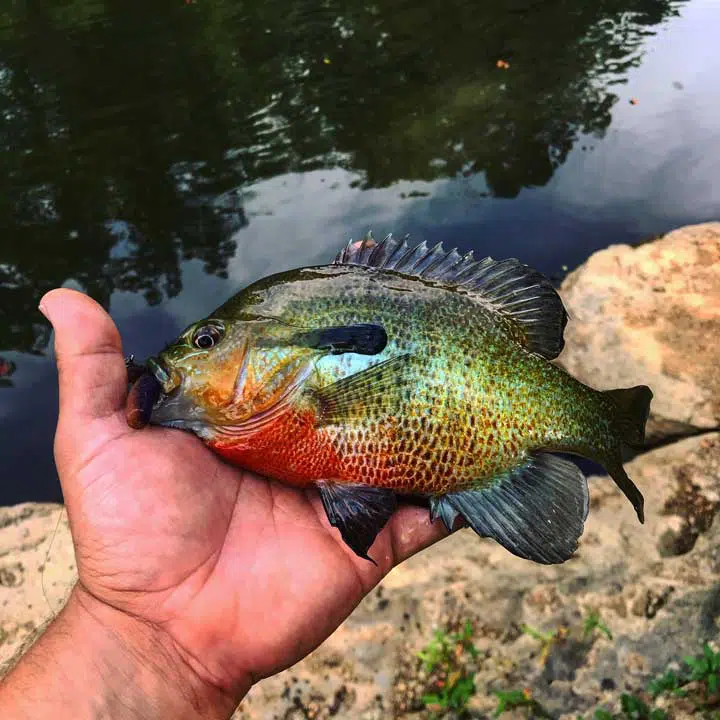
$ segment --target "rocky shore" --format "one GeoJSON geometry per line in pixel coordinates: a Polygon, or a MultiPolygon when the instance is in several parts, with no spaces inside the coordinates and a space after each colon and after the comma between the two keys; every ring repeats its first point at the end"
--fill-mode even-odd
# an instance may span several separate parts
{"type": "MultiPolygon", "coordinates": [[[[627,469],[646,497],[646,524],[640,526],[630,505],[606,476],[591,477],[591,510],[578,553],[562,566],[540,566],[515,558],[494,543],[463,530],[395,570],[320,649],[290,670],[258,684],[235,714],[238,719],[350,718],[355,719],[452,716],[421,697],[442,687],[417,654],[433,640],[435,630],[458,631],[467,626],[473,650],[456,670],[475,684],[466,702],[467,717],[490,718],[498,705],[497,692],[517,692],[527,705],[501,717],[591,718],[597,707],[618,712],[621,693],[633,694],[676,718],[700,717],[697,703],[690,697],[662,696],[653,701],[647,693],[648,682],[709,642],[712,649],[720,633],[720,523],[712,521],[720,506],[720,433],[720,371],[716,355],[720,347],[720,223],[683,228],[641,247],[614,246],[599,252],[565,279],[561,291],[571,317],[561,362],[573,375],[600,389],[647,383],[655,392],[649,437],[651,449],[634,457],[627,469]]],[[[26,505],[0,509],[0,668],[61,605],[75,577],[72,544],[60,506],[26,505]]]]}

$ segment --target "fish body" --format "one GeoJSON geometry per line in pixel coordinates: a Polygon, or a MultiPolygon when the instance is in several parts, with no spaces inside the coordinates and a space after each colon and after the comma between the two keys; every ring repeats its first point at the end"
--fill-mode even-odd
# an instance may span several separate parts
{"type": "Polygon", "coordinates": [[[395,505],[396,494],[428,496],[433,517],[440,517],[451,528],[460,515],[480,534],[493,537],[514,553],[541,562],[562,562],[575,549],[587,512],[587,485],[577,467],[554,453],[574,453],[601,463],[629,497],[642,520],[642,496],[623,471],[620,457],[623,443],[640,443],[652,393],[644,387],[601,393],[581,383],[550,362],[562,349],[566,315],[558,295],[542,276],[516,261],[481,260],[422,245],[412,249],[390,236],[378,245],[370,239],[344,249],[332,265],[297,269],[268,277],[244,289],[204,320],[191,326],[150,364],[164,392],[148,414],[151,422],[193,431],[229,462],[299,487],[318,486],[330,519],[353,549],[363,557],[395,505]]]}
{"type": "MultiPolygon", "coordinates": [[[[229,324],[246,312],[250,301],[253,311],[298,327],[349,325],[357,321],[382,324],[391,339],[383,352],[376,356],[328,355],[314,360],[303,389],[274,418],[244,433],[226,435],[208,430],[207,443],[221,454],[246,467],[295,485],[305,486],[327,478],[343,483],[376,485],[402,492],[437,494],[482,485],[504,469],[523,461],[527,452],[539,447],[596,455],[609,451],[618,443],[611,421],[613,407],[604,395],[585,386],[539,356],[530,353],[508,339],[489,312],[480,311],[470,299],[441,287],[415,287],[419,282],[350,265],[339,273],[337,268],[313,268],[275,276],[267,286],[241,294],[230,304],[212,314],[229,324]],[[389,379],[376,389],[370,383],[350,395],[340,414],[322,405],[322,389],[397,356],[405,358],[389,379]]],[[[271,365],[296,351],[271,349],[267,359],[271,365]]]]}

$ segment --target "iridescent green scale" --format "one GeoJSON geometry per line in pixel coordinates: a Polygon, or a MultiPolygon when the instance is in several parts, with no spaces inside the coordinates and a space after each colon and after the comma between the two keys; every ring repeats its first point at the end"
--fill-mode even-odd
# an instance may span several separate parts
{"type": "Polygon", "coordinates": [[[408,355],[407,366],[381,394],[366,387],[340,421],[324,427],[353,476],[346,479],[411,492],[441,493],[486,484],[499,472],[523,464],[529,451],[540,448],[603,454],[619,443],[610,424],[611,410],[605,396],[579,383],[544,358],[516,342],[497,316],[466,294],[394,272],[352,265],[340,268],[314,268],[292,272],[278,279],[282,292],[255,286],[245,296],[245,308],[225,307],[215,314],[243,312],[276,317],[296,327],[318,327],[365,322],[381,323],[390,339],[383,353],[370,357],[351,355],[327,356],[319,360],[308,387],[318,390],[394,357],[408,355]]]}

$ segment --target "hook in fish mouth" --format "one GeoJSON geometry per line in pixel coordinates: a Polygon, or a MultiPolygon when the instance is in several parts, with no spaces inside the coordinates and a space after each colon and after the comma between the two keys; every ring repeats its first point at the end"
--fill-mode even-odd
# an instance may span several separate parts
{"type": "Polygon", "coordinates": [[[171,376],[158,359],[150,357],[147,361],[146,365],[149,372],[156,378],[163,388],[164,393],[169,392],[180,383],[172,383],[171,376]],[[173,385],[173,388],[168,386],[173,385]]]}
{"type": "Polygon", "coordinates": [[[150,424],[190,431],[204,438],[212,436],[211,425],[204,413],[185,392],[182,373],[167,370],[162,361],[157,358],[149,358],[146,363],[147,374],[155,380],[161,389],[160,393],[153,403],[149,416],[150,424]]]}

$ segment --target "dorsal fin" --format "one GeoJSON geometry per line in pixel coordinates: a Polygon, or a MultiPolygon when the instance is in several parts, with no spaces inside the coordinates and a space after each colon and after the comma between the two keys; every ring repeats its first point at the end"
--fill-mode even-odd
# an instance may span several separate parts
{"type": "Polygon", "coordinates": [[[378,244],[369,233],[362,241],[350,242],[336,257],[333,264],[358,265],[397,272],[463,290],[480,304],[500,314],[513,323],[520,341],[530,350],[548,359],[553,359],[559,355],[564,345],[563,332],[568,319],[561,299],[549,281],[542,274],[514,259],[496,261],[489,257],[476,261],[472,252],[462,256],[456,249],[446,252],[441,242],[430,249],[425,242],[411,248],[405,237],[401,240],[390,234],[378,244]]]}

